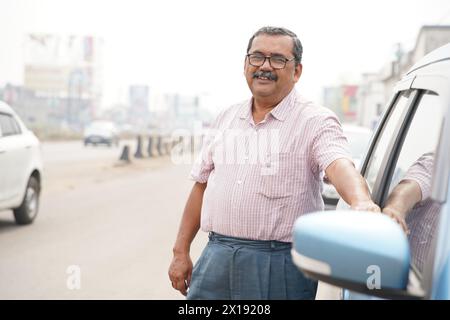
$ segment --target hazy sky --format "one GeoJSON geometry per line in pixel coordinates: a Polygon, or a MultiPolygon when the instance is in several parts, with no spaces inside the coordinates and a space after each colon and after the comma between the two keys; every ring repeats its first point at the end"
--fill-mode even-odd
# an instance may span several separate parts
{"type": "Polygon", "coordinates": [[[297,33],[304,47],[303,74],[297,87],[308,97],[320,100],[321,87],[342,81],[356,82],[361,73],[378,71],[393,55],[395,43],[402,42],[408,50],[414,45],[420,27],[425,24],[450,24],[450,0],[384,0],[370,1],[354,0],[275,1],[231,0],[223,1],[181,0],[147,1],[129,0],[124,1],[84,0],[0,0],[0,85],[10,82],[16,84],[23,83],[23,46],[25,33],[44,33],[88,35],[104,37],[104,102],[109,104],[126,96],[126,89],[129,84],[148,84],[152,90],[160,92],[180,92],[192,94],[209,92],[215,99],[218,108],[248,97],[250,93],[243,76],[243,64],[248,38],[260,27],[266,25],[284,26],[297,33]]]}

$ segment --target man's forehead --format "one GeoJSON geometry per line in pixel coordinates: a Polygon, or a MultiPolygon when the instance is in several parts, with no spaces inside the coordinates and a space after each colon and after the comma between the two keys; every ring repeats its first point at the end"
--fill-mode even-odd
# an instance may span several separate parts
{"type": "Polygon", "coordinates": [[[272,35],[263,34],[256,36],[253,40],[252,45],[250,49],[251,52],[257,51],[274,53],[287,54],[291,53],[293,50],[293,41],[291,37],[286,35],[272,35]]]}

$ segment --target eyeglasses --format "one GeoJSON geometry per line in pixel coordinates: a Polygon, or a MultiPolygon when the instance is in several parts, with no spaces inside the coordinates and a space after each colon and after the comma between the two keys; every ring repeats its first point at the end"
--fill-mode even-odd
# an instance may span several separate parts
{"type": "Polygon", "coordinates": [[[291,58],[293,59],[288,59],[282,56],[277,55],[271,56],[265,56],[262,54],[258,53],[255,53],[251,54],[247,54],[248,60],[250,64],[251,65],[257,67],[263,66],[267,58],[269,61],[270,66],[274,69],[281,69],[285,68],[287,62],[289,62],[295,60],[295,57],[291,58]]]}

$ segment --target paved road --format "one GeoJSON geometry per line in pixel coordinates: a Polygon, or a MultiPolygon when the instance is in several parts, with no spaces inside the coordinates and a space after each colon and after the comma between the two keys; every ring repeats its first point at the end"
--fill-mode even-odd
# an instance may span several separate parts
{"type": "MultiPolygon", "coordinates": [[[[89,160],[105,160],[107,161],[119,157],[121,149],[124,145],[129,145],[134,152],[136,145],[136,140],[124,140],[120,141],[119,147],[102,145],[94,146],[90,145],[86,147],[83,145],[82,141],[74,140],[76,141],[46,142],[42,143],[43,159],[46,165],[51,167],[55,164],[71,164],[89,160]]],[[[144,143],[143,148],[147,147],[144,143]]]]}
{"type": "MultiPolygon", "coordinates": [[[[5,211],[0,213],[0,299],[183,299],[181,295],[171,288],[166,271],[171,260],[171,250],[184,204],[192,184],[187,178],[190,165],[173,165],[169,157],[137,160],[126,166],[116,162],[121,148],[83,148],[80,142],[54,143],[43,143],[43,153],[45,164],[45,181],[40,213],[35,223],[29,226],[19,227],[14,224],[11,212],[5,211]],[[68,289],[67,282],[72,283],[79,269],[81,289],[68,289]],[[78,267],[67,270],[73,265],[78,267]]],[[[206,240],[206,235],[201,233],[193,244],[192,253],[193,261],[197,259],[206,240]]]]}

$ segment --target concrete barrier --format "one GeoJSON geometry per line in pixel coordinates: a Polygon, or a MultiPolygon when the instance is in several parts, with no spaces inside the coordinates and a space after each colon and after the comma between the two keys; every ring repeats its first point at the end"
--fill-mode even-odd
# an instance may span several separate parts
{"type": "Polygon", "coordinates": [[[153,140],[154,140],[153,136],[150,136],[148,141],[147,152],[149,157],[154,157],[153,151],[153,147],[154,143],[153,140]]]}
{"type": "Polygon", "coordinates": [[[158,136],[157,141],[157,149],[159,156],[162,156],[163,155],[162,144],[162,137],[160,136],[158,136]]]}
{"type": "Polygon", "coordinates": [[[124,162],[129,163],[131,162],[129,155],[130,149],[128,145],[125,145],[123,148],[121,155],[119,159],[119,160],[124,162]]]}
{"type": "Polygon", "coordinates": [[[134,155],[135,158],[142,158],[144,157],[142,151],[142,137],[139,135],[137,138],[137,147],[136,151],[134,155]]]}

